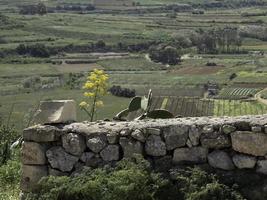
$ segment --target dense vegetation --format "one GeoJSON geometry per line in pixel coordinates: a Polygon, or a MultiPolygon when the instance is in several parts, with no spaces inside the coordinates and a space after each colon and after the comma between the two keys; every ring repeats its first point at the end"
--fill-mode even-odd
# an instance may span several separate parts
{"type": "MultiPolygon", "coordinates": [[[[267,112],[266,105],[252,99],[256,92],[267,87],[266,55],[267,47],[266,10],[267,0],[222,0],[218,1],[194,0],[136,0],[131,6],[108,6],[103,9],[94,6],[91,1],[78,0],[72,1],[48,0],[38,4],[33,0],[22,1],[14,0],[0,0],[0,115],[2,119],[8,119],[13,106],[14,111],[8,123],[2,121],[0,135],[2,165],[0,169],[0,199],[16,199],[18,195],[19,166],[16,151],[12,152],[7,147],[16,140],[22,129],[29,125],[29,113],[33,112],[40,100],[59,99],[74,99],[78,102],[82,101],[81,88],[88,73],[96,68],[105,70],[109,75],[109,86],[113,95],[104,96],[105,107],[96,114],[98,119],[111,118],[128,105],[130,99],[122,97],[143,96],[151,87],[154,95],[153,108],[165,107],[173,111],[178,116],[230,116],[250,114],[262,114],[267,112]],[[215,88],[206,87],[207,83],[214,84],[215,88]],[[207,91],[214,91],[214,95],[206,95],[207,91]]],[[[184,199],[210,199],[209,191],[228,194],[229,189],[219,183],[212,181],[202,187],[202,193],[194,190],[201,185],[194,185],[189,179],[194,177],[181,175],[182,180],[186,179],[188,184],[180,186],[160,177],[152,179],[155,174],[142,169],[139,173],[160,188],[151,188],[149,184],[144,188],[144,196],[149,189],[158,194],[165,188],[165,182],[180,195],[190,194],[184,199]]],[[[98,172],[106,188],[110,187],[116,173],[131,172],[132,168],[123,168],[122,172],[118,167],[113,170],[87,171],[88,179],[98,172]]],[[[68,178],[47,178],[52,187],[66,182],[66,187],[52,188],[56,192],[60,193],[61,189],[69,189],[69,184],[81,179],[78,177],[73,180],[68,178]]],[[[77,106],[79,120],[89,119],[77,106]]],[[[43,181],[44,186],[39,195],[46,196],[48,189],[43,181]]],[[[67,191],[70,199],[79,187],[67,191]]],[[[134,186],[140,185],[140,179],[133,180],[128,176],[128,181],[135,181],[134,186]]],[[[109,191],[107,199],[121,191],[109,191]]],[[[92,190],[87,184],[85,190],[92,190]]],[[[125,173],[120,181],[125,181],[125,173]]],[[[130,184],[126,189],[131,192],[130,184]]],[[[266,92],[261,96],[267,98],[266,92]]],[[[92,184],[99,184],[98,180],[92,184]]]]}
{"type": "Polygon", "coordinates": [[[31,194],[27,196],[26,200],[57,200],[61,199],[70,200],[84,200],[89,199],[114,200],[164,200],[162,199],[174,200],[178,199],[185,200],[208,200],[212,199],[223,200],[240,200],[244,199],[240,194],[227,186],[220,183],[218,181],[213,175],[209,175],[197,168],[189,169],[181,173],[177,172],[175,175],[174,182],[165,177],[161,174],[152,171],[149,163],[142,159],[138,158],[131,161],[129,160],[123,160],[117,163],[115,168],[106,167],[102,169],[86,169],[80,174],[74,177],[48,177],[42,179],[35,194],[31,194]]]}

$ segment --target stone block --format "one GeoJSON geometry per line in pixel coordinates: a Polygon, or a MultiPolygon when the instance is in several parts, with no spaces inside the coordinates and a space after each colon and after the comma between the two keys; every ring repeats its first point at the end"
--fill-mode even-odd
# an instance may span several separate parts
{"type": "Polygon", "coordinates": [[[62,144],[65,151],[73,155],[80,156],[84,151],[86,149],[85,138],[81,135],[73,133],[67,133],[69,134],[64,134],[62,137],[62,144]]]}
{"type": "Polygon", "coordinates": [[[242,154],[237,154],[232,157],[234,158],[232,158],[234,163],[236,167],[240,169],[247,168],[254,168],[255,165],[257,161],[256,157],[246,155],[242,154]]]}
{"type": "Polygon", "coordinates": [[[54,100],[52,101],[41,101],[40,104],[39,109],[36,114],[34,120],[36,123],[43,124],[63,123],[67,123],[72,122],[77,120],[76,111],[76,104],[74,100],[54,100]]]}
{"type": "Polygon", "coordinates": [[[123,157],[128,158],[132,157],[135,155],[133,154],[138,154],[142,155],[143,153],[143,144],[141,142],[129,139],[125,137],[121,137],[119,142],[123,150],[123,157]]]}
{"type": "Polygon", "coordinates": [[[44,142],[53,142],[59,140],[60,136],[62,133],[62,131],[61,131],[56,127],[48,125],[37,125],[24,129],[23,132],[23,137],[24,141],[44,142]]]}
{"type": "Polygon", "coordinates": [[[221,131],[225,134],[229,134],[235,131],[236,131],[236,127],[231,125],[224,125],[221,127],[221,131]]]}
{"type": "Polygon", "coordinates": [[[98,153],[108,145],[107,140],[107,139],[106,135],[102,134],[98,135],[96,135],[88,138],[87,141],[87,147],[92,151],[95,153],[98,153]]]}
{"type": "Polygon", "coordinates": [[[197,146],[198,145],[200,140],[201,132],[198,127],[197,127],[194,125],[190,127],[189,130],[189,138],[191,142],[191,143],[193,146],[197,146]]]}
{"type": "Polygon", "coordinates": [[[33,189],[36,189],[37,184],[41,179],[42,178],[48,175],[48,170],[47,166],[28,165],[23,165],[22,168],[21,188],[21,190],[25,192],[30,192],[35,190],[33,189]]]}
{"type": "Polygon", "coordinates": [[[231,146],[231,144],[230,137],[228,135],[217,132],[214,132],[210,133],[204,133],[202,134],[200,139],[201,143],[202,146],[206,148],[217,149],[226,148],[231,146]]]}
{"type": "Polygon", "coordinates": [[[178,148],[174,150],[173,161],[174,164],[187,163],[194,163],[196,164],[205,163],[207,160],[208,149],[201,147],[194,147],[190,148],[178,148]]]}
{"type": "Polygon", "coordinates": [[[101,158],[105,161],[109,162],[110,161],[115,161],[119,160],[120,156],[119,147],[118,145],[109,145],[103,149],[100,153],[101,158]]]}
{"type": "Polygon", "coordinates": [[[150,135],[147,139],[145,145],[145,150],[147,154],[147,155],[154,156],[165,156],[167,152],[166,145],[162,140],[160,136],[156,135],[150,135]]]}
{"type": "Polygon", "coordinates": [[[267,176],[267,160],[259,160],[257,163],[257,167],[256,171],[259,173],[266,174],[267,176]]]}
{"type": "Polygon", "coordinates": [[[186,126],[170,126],[163,129],[163,134],[165,141],[167,150],[172,150],[176,148],[185,146],[188,138],[188,127],[186,126]]]}
{"type": "Polygon", "coordinates": [[[61,147],[51,147],[46,153],[46,155],[50,164],[52,168],[58,169],[63,172],[70,172],[73,168],[75,164],[79,159],[79,158],[68,153],[61,147]]]}
{"type": "Polygon", "coordinates": [[[38,143],[32,142],[23,142],[22,146],[21,157],[22,163],[28,165],[45,165],[47,162],[46,155],[45,157],[46,149],[47,149],[45,145],[42,145],[38,143]]]}
{"type": "Polygon", "coordinates": [[[220,150],[216,150],[209,154],[208,155],[208,159],[209,165],[215,168],[217,168],[225,170],[233,170],[235,168],[231,158],[226,152],[220,150]]]}
{"type": "Polygon", "coordinates": [[[236,131],[238,132],[234,132],[231,134],[232,144],[233,149],[238,152],[252,155],[257,156],[265,156],[267,153],[267,135],[263,133],[255,133],[247,131],[236,131]]]}
{"type": "Polygon", "coordinates": [[[161,134],[161,130],[157,128],[146,128],[145,131],[145,135],[160,135],[161,134]]]}
{"type": "Polygon", "coordinates": [[[131,133],[131,136],[135,139],[139,141],[144,143],[146,138],[145,137],[142,131],[138,129],[137,129],[131,133]]]}

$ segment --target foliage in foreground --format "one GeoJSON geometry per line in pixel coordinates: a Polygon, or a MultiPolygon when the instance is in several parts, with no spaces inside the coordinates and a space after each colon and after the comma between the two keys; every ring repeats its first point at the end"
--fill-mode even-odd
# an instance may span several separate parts
{"type": "Polygon", "coordinates": [[[11,200],[13,200],[18,199],[19,193],[19,184],[21,171],[20,167],[20,163],[19,159],[17,155],[14,155],[12,160],[8,160],[7,163],[1,166],[0,167],[0,199],[11,200]]]}
{"type": "Polygon", "coordinates": [[[137,158],[131,161],[127,160],[120,161],[115,168],[106,167],[102,169],[96,169],[92,170],[88,169],[84,170],[82,174],[75,177],[46,177],[41,180],[35,194],[28,194],[26,198],[28,200],[111,200],[178,200],[209,200],[213,199],[220,200],[244,200],[237,192],[222,184],[218,183],[214,176],[210,176],[199,169],[189,169],[181,173],[176,173],[175,178],[178,181],[172,181],[162,176],[161,174],[152,172],[148,162],[142,159],[137,158]]]}

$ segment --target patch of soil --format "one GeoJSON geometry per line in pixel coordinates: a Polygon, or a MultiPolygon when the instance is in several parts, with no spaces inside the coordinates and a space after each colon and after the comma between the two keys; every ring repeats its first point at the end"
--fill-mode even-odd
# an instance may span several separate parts
{"type": "Polygon", "coordinates": [[[202,66],[200,67],[186,67],[180,68],[174,71],[174,73],[178,73],[182,75],[199,75],[204,74],[202,75],[209,74],[214,74],[223,69],[224,69],[224,66],[202,66]]]}

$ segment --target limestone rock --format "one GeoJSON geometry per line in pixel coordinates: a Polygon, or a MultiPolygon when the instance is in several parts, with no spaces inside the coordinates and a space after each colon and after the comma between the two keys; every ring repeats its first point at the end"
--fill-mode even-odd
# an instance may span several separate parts
{"type": "Polygon", "coordinates": [[[65,172],[62,172],[56,169],[51,168],[50,166],[48,169],[48,175],[53,176],[68,176],[69,174],[65,172]]]}
{"type": "Polygon", "coordinates": [[[92,159],[95,155],[94,153],[90,152],[85,152],[81,155],[80,160],[85,163],[86,163],[92,159]]]}
{"type": "Polygon", "coordinates": [[[86,148],[85,140],[83,136],[73,133],[69,133],[62,136],[62,144],[66,152],[67,152],[73,155],[80,156],[86,148]]]}
{"type": "Polygon", "coordinates": [[[232,144],[232,146],[234,150],[239,152],[256,156],[265,156],[267,153],[267,135],[263,133],[254,133],[246,131],[238,131],[231,134],[232,144]]]}
{"type": "Polygon", "coordinates": [[[213,132],[211,133],[204,133],[202,134],[200,139],[201,143],[202,146],[206,148],[217,149],[219,149],[229,147],[231,146],[231,142],[229,137],[227,136],[229,135],[218,133],[220,132],[213,132]]]}
{"type": "Polygon", "coordinates": [[[177,164],[185,162],[188,163],[197,163],[197,164],[201,163],[205,163],[207,160],[208,149],[201,147],[193,147],[191,148],[178,148],[174,150],[173,161],[174,164],[177,164]]]}
{"type": "Polygon", "coordinates": [[[190,139],[188,139],[186,143],[187,147],[192,148],[193,147],[192,143],[190,139]]]}
{"type": "Polygon", "coordinates": [[[257,172],[259,173],[266,174],[267,176],[267,160],[259,160],[257,163],[257,172]]]}
{"type": "Polygon", "coordinates": [[[137,129],[131,133],[131,136],[135,139],[141,142],[145,142],[145,137],[142,131],[138,129],[137,129]]]}
{"type": "Polygon", "coordinates": [[[23,142],[22,147],[21,155],[22,159],[22,163],[24,164],[33,165],[43,165],[47,162],[45,154],[46,150],[46,146],[42,145],[38,143],[32,142],[23,142]]]}
{"type": "Polygon", "coordinates": [[[231,125],[223,125],[221,129],[223,133],[228,134],[229,134],[235,131],[236,129],[236,127],[231,125]]]}
{"type": "Polygon", "coordinates": [[[89,159],[89,157],[86,161],[85,165],[88,167],[90,167],[95,168],[104,166],[105,163],[104,162],[99,156],[98,154],[95,155],[93,155],[95,156],[89,159]]]}
{"type": "Polygon", "coordinates": [[[46,176],[48,175],[48,171],[47,166],[37,165],[23,165],[22,168],[21,189],[22,191],[27,192],[33,191],[36,188],[37,184],[41,178],[46,176]]]}
{"type": "Polygon", "coordinates": [[[261,126],[252,126],[251,129],[252,132],[256,133],[260,133],[262,130],[261,126]]]}
{"type": "Polygon", "coordinates": [[[57,141],[62,133],[59,129],[53,126],[47,125],[37,125],[24,129],[23,132],[23,137],[24,141],[28,141],[43,142],[52,142],[57,141]]]}
{"type": "Polygon", "coordinates": [[[188,138],[188,127],[186,126],[171,126],[163,129],[163,134],[166,144],[167,151],[168,150],[172,150],[178,147],[180,147],[185,146],[188,138]]]}
{"type": "Polygon", "coordinates": [[[145,130],[145,134],[148,135],[160,135],[161,134],[161,130],[157,128],[146,128],[145,130]]]}
{"type": "Polygon", "coordinates": [[[199,143],[200,138],[201,134],[201,131],[194,125],[190,127],[189,132],[189,138],[191,142],[191,143],[193,146],[197,146],[199,143]]]}
{"type": "Polygon", "coordinates": [[[120,155],[119,154],[119,146],[117,145],[109,145],[103,149],[100,153],[100,155],[104,161],[115,161],[119,160],[120,155]]]}
{"type": "Polygon", "coordinates": [[[91,138],[88,138],[87,143],[87,147],[88,145],[89,149],[96,153],[98,153],[107,146],[107,140],[106,136],[102,135],[97,135],[99,136],[95,136],[91,138]]]}
{"type": "Polygon", "coordinates": [[[213,125],[207,125],[202,128],[202,133],[207,133],[205,134],[213,133],[214,132],[214,128],[213,125]]]}
{"type": "Polygon", "coordinates": [[[132,157],[135,155],[133,154],[138,154],[142,155],[143,151],[143,146],[141,142],[132,140],[125,137],[121,137],[119,142],[123,150],[123,157],[130,158],[128,157],[132,157]]]}
{"type": "Polygon", "coordinates": [[[109,133],[106,135],[108,143],[110,144],[114,144],[118,143],[119,139],[119,134],[114,132],[115,133],[109,133]]]}
{"type": "Polygon", "coordinates": [[[166,146],[164,142],[162,140],[160,136],[156,135],[150,135],[147,139],[145,145],[145,150],[148,155],[155,156],[165,156],[166,154],[166,146]]]}
{"type": "Polygon", "coordinates": [[[212,167],[221,169],[226,170],[233,170],[235,168],[231,158],[230,157],[226,152],[220,150],[216,150],[209,154],[208,155],[208,161],[209,163],[212,167]]]}
{"type": "Polygon", "coordinates": [[[131,134],[131,130],[129,129],[124,129],[120,131],[120,135],[123,136],[129,136],[131,134]]]}
{"type": "Polygon", "coordinates": [[[52,101],[41,101],[40,104],[39,109],[36,114],[34,120],[36,123],[43,124],[61,123],[65,123],[72,122],[77,120],[76,111],[76,104],[74,100],[54,100],[52,101]]]}
{"type": "Polygon", "coordinates": [[[62,147],[51,147],[46,153],[46,155],[48,159],[48,161],[52,167],[53,168],[58,169],[63,172],[68,172],[72,170],[74,165],[79,159],[78,157],[72,155],[67,153],[62,147]]]}
{"type": "Polygon", "coordinates": [[[255,165],[257,160],[255,157],[241,154],[237,154],[232,157],[234,158],[232,158],[234,163],[236,167],[240,169],[247,168],[254,168],[255,165]]]}

